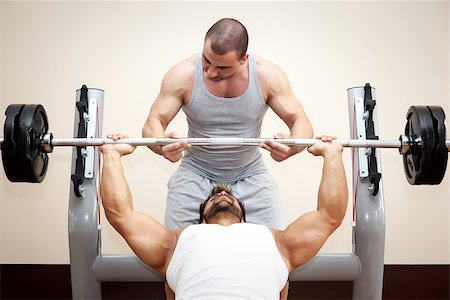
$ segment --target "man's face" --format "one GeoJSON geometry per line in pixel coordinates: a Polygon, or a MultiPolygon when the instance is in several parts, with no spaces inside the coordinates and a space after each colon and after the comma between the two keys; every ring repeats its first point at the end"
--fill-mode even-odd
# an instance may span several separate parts
{"type": "Polygon", "coordinates": [[[220,81],[227,78],[231,77],[238,70],[240,66],[244,64],[247,58],[245,54],[243,58],[239,58],[235,50],[222,55],[215,54],[212,50],[210,45],[210,41],[206,39],[204,46],[202,56],[202,61],[203,69],[209,79],[213,81],[220,81]]]}
{"type": "Polygon", "coordinates": [[[206,223],[220,213],[228,213],[234,216],[238,219],[238,222],[241,222],[243,219],[243,213],[237,199],[233,196],[229,194],[225,191],[222,191],[215,194],[209,198],[207,203],[204,209],[204,214],[203,216],[206,223]]]}

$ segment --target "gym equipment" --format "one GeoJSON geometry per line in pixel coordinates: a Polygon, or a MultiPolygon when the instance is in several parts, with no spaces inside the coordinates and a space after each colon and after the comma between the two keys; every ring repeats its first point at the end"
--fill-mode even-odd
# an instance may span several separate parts
{"type": "MultiPolygon", "coordinates": [[[[110,281],[164,281],[163,276],[145,264],[132,254],[102,254],[101,249],[102,245],[101,230],[98,221],[99,208],[98,197],[100,158],[98,148],[81,146],[90,143],[98,145],[104,142],[116,143],[110,140],[102,139],[103,101],[103,91],[98,89],[88,89],[84,86],[77,94],[74,131],[75,138],[66,143],[63,139],[54,139],[48,131],[48,122],[44,113],[34,110],[35,114],[41,114],[42,125],[35,127],[33,134],[9,127],[4,139],[0,137],[3,161],[5,147],[17,147],[9,145],[6,139],[11,139],[19,145],[40,145],[38,152],[50,153],[55,146],[75,146],[72,156],[71,183],[68,217],[72,299],[101,299],[101,282],[110,281]],[[21,134],[30,137],[34,142],[23,143],[16,137],[21,134]],[[81,141],[79,146],[73,145],[75,141],[81,141]]],[[[378,139],[376,110],[374,97],[375,89],[367,85],[348,89],[348,104],[351,140],[343,140],[352,150],[353,201],[354,209],[352,228],[352,251],[348,253],[336,253],[319,254],[306,264],[291,272],[289,276],[289,281],[353,281],[353,299],[382,299],[385,238],[385,218],[380,156],[380,148],[385,148],[378,139]],[[373,144],[374,149],[367,149],[373,144]]],[[[436,182],[446,169],[449,141],[445,141],[445,116],[442,108],[413,106],[408,110],[405,134],[398,140],[388,142],[389,148],[398,148],[403,157],[407,177],[415,178],[412,182],[436,182]],[[439,157],[430,159],[431,152],[439,157]]],[[[212,145],[236,143],[240,145],[256,145],[267,139],[225,139],[213,140],[196,142],[212,145]]],[[[20,109],[12,109],[7,115],[10,119],[4,126],[15,126],[20,123],[20,109]]],[[[145,139],[125,139],[117,142],[143,143],[147,146],[145,139]]],[[[6,151],[10,159],[20,159],[13,148],[6,151]]],[[[159,141],[153,144],[175,142],[180,140],[159,141]]],[[[316,143],[316,139],[307,142],[316,143]]]]}
{"type": "MultiPolygon", "coordinates": [[[[193,146],[206,145],[214,145],[218,146],[229,145],[257,146],[267,140],[273,140],[279,143],[291,146],[310,146],[320,141],[313,139],[276,139],[254,138],[182,138],[178,139],[168,138],[128,138],[115,141],[104,138],[82,137],[56,139],[48,130],[48,119],[43,105],[13,104],[8,106],[4,126],[4,137],[0,138],[3,166],[8,179],[12,182],[42,182],[45,177],[49,162],[48,153],[52,152],[54,147],[69,146],[79,147],[100,146],[106,144],[128,144],[136,146],[164,145],[185,140],[193,146]]],[[[446,140],[445,114],[442,108],[437,106],[411,106],[406,114],[407,122],[404,135],[400,135],[400,140],[378,140],[378,137],[370,139],[358,139],[336,140],[332,142],[353,148],[396,148],[403,156],[405,174],[409,183],[413,185],[430,184],[439,184],[445,176],[450,140],[446,140]]],[[[82,117],[86,119],[86,112],[80,112],[82,117]]],[[[370,119],[366,114],[363,118],[370,119]]]]}
{"type": "Polygon", "coordinates": [[[45,110],[42,105],[19,105],[15,104],[8,107],[5,113],[7,117],[4,126],[4,130],[5,140],[1,143],[2,157],[5,172],[9,180],[13,182],[42,182],[45,176],[48,165],[48,156],[46,152],[41,149],[41,138],[48,130],[48,122],[45,110]]]}

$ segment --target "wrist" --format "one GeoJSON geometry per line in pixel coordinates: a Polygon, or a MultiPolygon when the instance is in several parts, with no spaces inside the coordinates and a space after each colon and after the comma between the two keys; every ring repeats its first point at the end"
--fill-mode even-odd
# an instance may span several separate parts
{"type": "Polygon", "coordinates": [[[159,155],[163,155],[162,152],[162,146],[149,146],[150,149],[155,153],[159,155]]]}
{"type": "Polygon", "coordinates": [[[112,149],[107,149],[109,150],[103,150],[102,152],[104,159],[111,158],[119,158],[123,155],[121,153],[116,150],[112,149]]]}
{"type": "Polygon", "coordinates": [[[341,147],[332,147],[334,148],[329,147],[324,151],[323,156],[323,157],[327,158],[327,157],[331,158],[340,157],[338,158],[342,157],[343,148],[341,147]]]}

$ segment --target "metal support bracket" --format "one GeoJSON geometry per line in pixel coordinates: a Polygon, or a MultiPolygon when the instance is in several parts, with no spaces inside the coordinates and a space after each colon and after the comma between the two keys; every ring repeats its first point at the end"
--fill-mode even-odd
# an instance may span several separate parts
{"type": "MultiPolygon", "coordinates": [[[[366,130],[364,114],[364,98],[360,96],[356,96],[354,102],[354,116],[356,124],[356,133],[357,139],[361,139],[366,140],[366,130]]],[[[359,177],[367,177],[369,173],[368,170],[368,162],[367,158],[368,150],[367,148],[359,148],[352,151],[358,151],[359,160],[359,177]]]]}
{"type": "MultiPolygon", "coordinates": [[[[96,98],[90,98],[88,104],[88,113],[85,119],[87,124],[87,138],[92,139],[96,137],[97,112],[97,102],[98,102],[96,98]]],[[[85,155],[86,155],[85,160],[85,175],[84,173],[85,178],[92,179],[94,175],[93,176],[94,162],[94,147],[87,145],[85,155]]]]}

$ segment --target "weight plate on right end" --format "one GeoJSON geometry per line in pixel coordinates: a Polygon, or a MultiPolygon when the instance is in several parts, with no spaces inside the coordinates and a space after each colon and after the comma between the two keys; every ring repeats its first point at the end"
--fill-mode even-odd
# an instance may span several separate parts
{"type": "Polygon", "coordinates": [[[411,106],[408,111],[406,116],[407,122],[405,128],[405,135],[411,137],[412,141],[418,141],[412,145],[410,153],[403,155],[404,169],[408,182],[413,185],[430,184],[433,161],[434,137],[434,133],[433,118],[429,109],[425,106],[411,106]]]}
{"type": "Polygon", "coordinates": [[[447,165],[448,157],[448,149],[446,145],[446,138],[445,115],[444,110],[439,106],[427,106],[431,114],[433,122],[434,136],[434,145],[432,151],[432,162],[430,168],[428,179],[429,179],[429,184],[440,184],[445,174],[447,165]]]}

